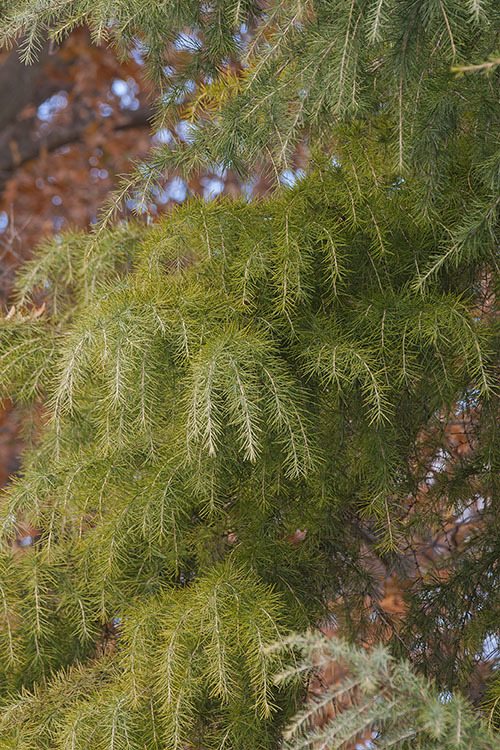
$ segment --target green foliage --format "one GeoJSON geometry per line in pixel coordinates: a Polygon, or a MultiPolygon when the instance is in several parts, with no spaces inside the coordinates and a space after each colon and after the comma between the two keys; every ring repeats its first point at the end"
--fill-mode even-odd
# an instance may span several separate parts
{"type": "MultiPolygon", "coordinates": [[[[26,304],[40,287],[58,290],[42,314],[17,313],[2,323],[3,388],[24,398],[43,392],[48,417],[19,479],[8,489],[1,512],[6,544],[1,581],[6,613],[4,684],[34,686],[52,671],[92,655],[108,622],[121,621],[113,684],[65,708],[56,731],[68,738],[65,722],[71,721],[82,749],[98,720],[103,744],[114,730],[142,738],[143,697],[151,693],[156,719],[146,730],[176,748],[198,733],[207,747],[220,747],[224,735],[231,747],[271,747],[292,696],[273,697],[264,647],[288,628],[313,623],[332,597],[344,596],[346,614],[365,591],[367,574],[360,569],[359,512],[374,520],[379,548],[395,553],[401,540],[399,508],[422,470],[413,462],[412,445],[436,419],[435,414],[472,390],[493,399],[493,332],[485,321],[476,321],[467,296],[467,272],[459,295],[445,284],[423,294],[411,285],[415,267],[436,242],[435,229],[413,219],[405,190],[374,189],[369,223],[363,198],[351,203],[348,171],[323,164],[295,187],[261,203],[191,201],[151,229],[116,228],[88,241],[70,234],[42,249],[17,280],[19,299],[26,304]],[[35,548],[13,560],[7,544],[18,518],[41,530],[35,548]],[[297,528],[307,528],[306,539],[297,550],[286,539],[297,528]],[[379,233],[384,236],[384,250],[376,245],[379,233]],[[97,277],[95,257],[102,257],[97,277]]],[[[370,181],[369,167],[360,162],[357,179],[370,181]]]]}
{"type": "Polygon", "coordinates": [[[421,174],[420,197],[422,210],[442,217],[441,198],[455,189],[458,170],[469,176],[465,216],[445,245],[447,250],[435,259],[450,259],[469,253],[491,233],[497,216],[498,113],[494,87],[487,76],[472,75],[486,63],[495,74],[498,48],[497,33],[500,12],[496,0],[445,0],[344,0],[340,2],[276,0],[265,6],[246,0],[217,0],[209,5],[199,1],[149,3],[144,0],[74,0],[70,3],[59,0],[7,0],[2,28],[3,39],[10,43],[21,34],[25,58],[31,59],[45,34],[61,40],[75,25],[87,23],[96,42],[110,40],[124,53],[140,41],[148,69],[159,91],[157,128],[170,121],[173,112],[190,112],[192,119],[189,142],[159,146],[147,164],[139,165],[132,186],[124,184],[124,193],[153,188],[164,169],[198,170],[208,163],[244,172],[266,161],[271,174],[278,178],[284,168],[293,167],[296,144],[304,137],[325,149],[343,152],[343,125],[355,118],[383,127],[391,168],[403,176],[416,171],[421,174]],[[193,82],[214,99],[210,106],[187,107],[193,82]],[[169,57],[181,48],[185,53],[173,70],[169,57]],[[238,76],[230,73],[229,60],[237,62],[238,76]],[[469,160],[469,171],[462,160],[469,160]]]}
{"type": "Polygon", "coordinates": [[[284,618],[282,601],[247,571],[227,563],[214,568],[208,576],[175,595],[167,590],[128,609],[121,628],[119,656],[105,657],[85,668],[77,667],[59,671],[43,690],[26,691],[1,714],[2,747],[70,748],[131,747],[185,747],[186,739],[203,733],[205,747],[235,746],[271,747],[274,733],[269,719],[276,710],[279,696],[273,685],[272,674],[281,659],[264,651],[264,644],[281,637],[284,618]]]}
{"type": "MultiPolygon", "coordinates": [[[[392,649],[406,652],[445,689],[467,684],[487,637],[498,638],[498,481],[500,462],[498,427],[498,102],[491,76],[452,73],[450,65],[487,60],[497,47],[499,4],[425,0],[280,3],[186,2],[6,1],[1,26],[5,41],[23,33],[27,58],[47,32],[56,39],[86,21],[97,41],[110,39],[125,52],[140,41],[160,93],[157,126],[189,104],[191,137],[174,147],[162,145],[119,192],[133,195],[140,212],[164,171],[187,172],[207,165],[246,174],[268,167],[278,183],[300,144],[309,146],[309,168],[291,189],[279,188],[267,200],[190,200],[154,225],[122,222],[89,235],[70,233],[47,242],[17,276],[15,310],[0,322],[0,392],[39,413],[19,475],[2,497],[0,575],[0,679],[2,748],[274,748],[301,692],[295,681],[278,691],[270,682],[278,653],[265,648],[291,630],[315,625],[335,603],[338,628],[351,637],[388,635],[377,586],[378,570],[406,571],[408,585],[405,622],[390,626],[392,649]],[[446,518],[481,500],[483,526],[439,569],[420,578],[407,572],[414,541],[430,539],[446,518]],[[455,460],[452,471],[438,471],[445,452],[444,423],[474,413],[472,449],[455,460]],[[27,522],[38,532],[33,544],[13,555],[12,540],[27,522]],[[164,66],[175,46],[192,46],[173,73],[164,66]],[[431,486],[428,504],[418,501],[422,485],[431,486]]],[[[368,657],[334,642],[329,647],[362,675],[363,710],[344,714],[319,739],[324,744],[374,724],[401,745],[401,711],[412,717],[410,741],[445,747],[453,731],[463,746],[493,746],[460,697],[442,704],[426,683],[379,651],[368,657]]]]}
{"type": "Polygon", "coordinates": [[[468,703],[460,695],[440,694],[433,684],[416,675],[405,661],[395,661],[384,648],[379,647],[370,652],[351,646],[344,641],[312,635],[290,636],[286,645],[301,651],[301,660],[275,678],[278,683],[289,682],[304,674],[321,675],[333,662],[342,669],[340,677],[317,696],[310,699],[285,731],[285,747],[289,750],[305,750],[309,748],[348,748],[358,740],[360,748],[369,740],[368,747],[401,749],[408,748],[440,748],[491,750],[500,746],[500,738],[488,729],[486,722],[482,722],[468,703]]]}
{"type": "Polygon", "coordinates": [[[264,169],[278,183],[284,169],[293,169],[297,145],[304,140],[315,149],[331,152],[346,165],[352,148],[361,148],[359,123],[369,123],[371,137],[379,138],[385,154],[385,167],[372,170],[376,184],[390,171],[396,180],[418,174],[420,178],[413,186],[419,197],[419,211],[448,227],[441,240],[419,268],[414,283],[423,287],[439,270],[474,258],[492,262],[498,211],[498,102],[490,77],[473,74],[484,69],[496,74],[497,35],[500,13],[496,0],[438,2],[431,0],[344,0],[340,2],[276,0],[264,8],[252,1],[221,0],[208,4],[195,0],[178,3],[137,0],[66,1],[7,0],[0,32],[8,44],[22,34],[24,58],[32,59],[46,34],[59,41],[75,26],[87,23],[96,42],[110,41],[124,54],[139,43],[159,95],[155,128],[167,126],[180,115],[190,117],[188,138],[156,147],[147,162],[138,164],[133,177],[126,177],[102,219],[109,220],[128,195],[143,213],[163,176],[173,172],[188,174],[206,167],[232,169],[241,174],[264,169]],[[460,217],[447,217],[450,199],[461,208],[460,217]],[[171,63],[180,50],[184,51],[174,67],[171,63]],[[190,95],[195,84],[201,94],[190,95]]]}

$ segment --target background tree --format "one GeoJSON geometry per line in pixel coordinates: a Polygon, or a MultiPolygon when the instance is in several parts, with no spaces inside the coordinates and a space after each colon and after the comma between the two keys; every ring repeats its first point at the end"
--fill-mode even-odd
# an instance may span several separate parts
{"type": "MultiPolygon", "coordinates": [[[[152,206],[172,173],[187,180],[207,169],[215,176],[237,174],[247,194],[260,174],[267,183],[297,182],[264,201],[190,202],[156,225],[122,222],[89,235],[65,234],[43,247],[17,277],[17,305],[2,328],[3,388],[22,402],[43,399],[42,425],[32,432],[22,475],[6,494],[2,583],[5,690],[32,689],[13,702],[9,691],[2,720],[8,747],[275,747],[300,693],[296,684],[278,691],[270,675],[288,655],[265,648],[288,631],[334,617],[335,629],[366,644],[381,639],[436,680],[440,690],[462,689],[479,702],[497,654],[498,604],[496,493],[498,470],[498,330],[496,317],[498,174],[496,56],[484,67],[490,78],[465,69],[494,55],[500,19],[496,3],[379,2],[244,4],[171,4],[54,2],[41,8],[30,2],[7,2],[3,27],[7,40],[24,34],[26,53],[85,20],[97,41],[109,38],[124,51],[140,47],[154,85],[160,92],[155,123],[161,133],[182,116],[182,138],[161,144],[122,186],[103,217],[108,222],[125,200],[140,213],[152,206]],[[21,517],[40,529],[40,539],[27,554],[12,556],[9,542],[21,517]]],[[[492,679],[493,713],[498,704],[492,679]]]]}

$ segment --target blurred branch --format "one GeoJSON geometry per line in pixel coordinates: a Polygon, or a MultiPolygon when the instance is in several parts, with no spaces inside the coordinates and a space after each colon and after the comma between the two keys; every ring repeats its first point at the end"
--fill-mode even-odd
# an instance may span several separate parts
{"type": "Polygon", "coordinates": [[[0,129],[4,128],[14,121],[18,115],[27,104],[34,104],[35,106],[43,101],[49,96],[47,83],[47,79],[44,73],[44,67],[49,55],[49,41],[42,46],[36,62],[28,66],[20,61],[17,49],[11,52],[0,67],[0,100],[2,104],[0,111],[0,129]]]}
{"type": "MultiPolygon", "coordinates": [[[[37,134],[36,129],[37,123],[35,118],[12,124],[0,134],[0,186],[6,182],[12,171],[28,161],[39,156],[44,150],[50,152],[84,138],[86,131],[100,116],[94,111],[86,110],[82,116],[78,116],[68,124],[54,125],[48,132],[41,134],[37,134]]],[[[109,122],[110,132],[137,127],[146,126],[152,116],[152,109],[146,105],[135,110],[125,111],[115,120],[109,122]]]]}

